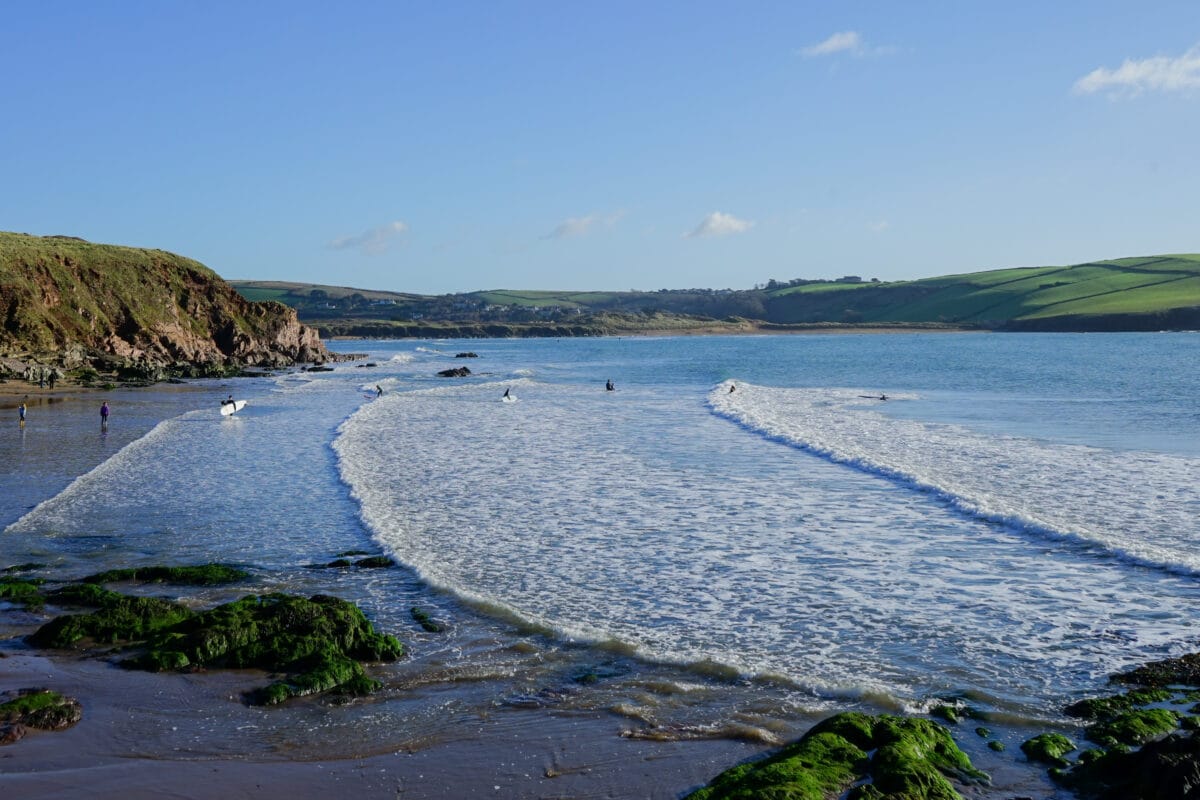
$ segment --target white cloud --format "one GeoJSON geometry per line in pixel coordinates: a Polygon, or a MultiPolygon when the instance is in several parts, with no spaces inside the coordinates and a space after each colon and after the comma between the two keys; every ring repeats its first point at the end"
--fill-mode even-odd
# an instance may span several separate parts
{"type": "Polygon", "coordinates": [[[552,231],[542,238],[554,240],[582,236],[588,233],[597,226],[608,227],[614,226],[624,215],[623,210],[606,215],[592,214],[581,217],[571,217],[558,224],[552,231]]]}
{"type": "Polygon", "coordinates": [[[684,238],[696,238],[727,235],[744,233],[755,224],[751,221],[743,220],[721,212],[712,212],[705,217],[694,230],[686,234],[684,238]]]}
{"type": "Polygon", "coordinates": [[[823,41],[817,44],[801,48],[800,52],[804,57],[812,58],[846,52],[856,55],[861,55],[864,51],[864,43],[859,33],[854,31],[846,31],[833,34],[823,41]]]}
{"type": "Polygon", "coordinates": [[[358,248],[364,255],[378,255],[387,251],[395,237],[408,231],[409,227],[404,221],[394,221],[353,236],[340,237],[328,243],[330,248],[340,250],[358,248]]]}
{"type": "Polygon", "coordinates": [[[1170,92],[1200,89],[1200,44],[1178,57],[1157,56],[1140,60],[1126,59],[1117,69],[1097,68],[1074,84],[1073,91],[1078,94],[1091,94],[1108,91],[1112,96],[1134,96],[1146,91],[1170,92]]]}

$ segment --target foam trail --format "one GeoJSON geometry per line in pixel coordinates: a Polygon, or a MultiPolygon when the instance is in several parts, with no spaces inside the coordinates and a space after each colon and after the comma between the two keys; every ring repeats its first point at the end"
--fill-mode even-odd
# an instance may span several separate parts
{"type": "Polygon", "coordinates": [[[738,382],[736,392],[723,383],[708,395],[712,411],[755,432],[871,474],[880,475],[935,494],[967,514],[1037,534],[1080,541],[1141,564],[1192,575],[1200,574],[1200,557],[1192,546],[1200,530],[1200,498],[1194,488],[1200,483],[1200,460],[1167,454],[1117,452],[1085,446],[1047,443],[1019,437],[979,433],[958,425],[933,424],[892,418],[864,406],[861,389],[779,389],[738,382]]]}

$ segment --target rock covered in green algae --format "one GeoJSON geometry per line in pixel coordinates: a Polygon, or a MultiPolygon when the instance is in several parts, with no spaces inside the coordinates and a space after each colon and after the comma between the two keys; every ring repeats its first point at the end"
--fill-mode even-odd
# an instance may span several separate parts
{"type": "Polygon", "coordinates": [[[1173,731],[1178,727],[1180,716],[1177,712],[1168,709],[1153,708],[1149,709],[1138,709],[1122,713],[1088,727],[1085,735],[1089,740],[1108,748],[1120,746],[1136,746],[1173,731]]]}
{"type": "Polygon", "coordinates": [[[95,608],[99,610],[89,614],[59,616],[44,625],[26,638],[30,643],[41,647],[66,648],[85,638],[108,644],[140,640],[154,632],[175,625],[191,616],[193,612],[179,604],[158,598],[129,596],[110,591],[94,584],[79,584],[66,586],[48,593],[46,598],[55,603],[95,608]]]}
{"type": "Polygon", "coordinates": [[[205,564],[203,565],[174,567],[158,566],[111,570],[85,577],[80,582],[95,584],[132,581],[165,583],[185,585],[212,586],[238,582],[251,576],[244,570],[226,564],[205,564]]]}
{"type": "Polygon", "coordinates": [[[1069,716],[1087,719],[1108,719],[1142,706],[1169,701],[1174,694],[1168,690],[1160,688],[1144,688],[1134,690],[1122,695],[1084,699],[1068,706],[1063,710],[1069,716]]]}
{"type": "Polygon", "coordinates": [[[6,578],[0,578],[0,600],[23,604],[28,608],[37,610],[44,605],[44,599],[39,588],[41,581],[6,578]]]}
{"type": "Polygon", "coordinates": [[[1176,685],[1183,685],[1191,687],[1200,687],[1200,653],[1193,653],[1176,658],[1149,663],[1131,671],[1112,676],[1112,680],[1116,682],[1151,687],[1162,687],[1176,685]]]}
{"type": "Polygon", "coordinates": [[[124,663],[133,668],[157,670],[203,667],[257,668],[288,675],[247,698],[253,703],[274,704],[289,698],[339,688],[351,694],[364,694],[378,688],[378,683],[366,677],[359,662],[394,661],[403,654],[403,647],[394,637],[378,633],[355,604],[322,594],[307,598],[281,594],[246,597],[193,616],[148,638],[145,653],[124,663]]]}
{"type": "Polygon", "coordinates": [[[949,731],[932,720],[848,712],[828,718],[811,729],[803,738],[764,760],[731,768],[688,797],[703,800],[770,797],[780,800],[824,800],[840,796],[857,781],[870,779],[849,790],[847,800],[953,800],[960,797],[946,777],[965,782],[988,781],[987,775],[973,768],[968,757],[955,745],[949,731]]]}
{"type": "Polygon", "coordinates": [[[410,615],[414,621],[422,627],[426,632],[439,633],[444,631],[444,627],[435,621],[428,613],[418,606],[413,606],[410,610],[410,615]]]}
{"type": "Polygon", "coordinates": [[[1051,733],[1045,733],[1034,737],[1021,744],[1021,749],[1030,761],[1039,762],[1062,768],[1070,764],[1063,756],[1077,749],[1076,744],[1063,734],[1051,733]]]}
{"type": "Polygon", "coordinates": [[[22,737],[26,727],[47,730],[61,730],[78,722],[82,716],[82,708],[77,700],[43,688],[28,688],[0,695],[0,743],[10,743],[22,737]]]}

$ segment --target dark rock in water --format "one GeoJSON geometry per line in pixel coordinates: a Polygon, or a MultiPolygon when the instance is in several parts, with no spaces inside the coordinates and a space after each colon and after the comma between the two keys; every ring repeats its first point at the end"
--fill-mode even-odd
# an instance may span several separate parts
{"type": "Polygon", "coordinates": [[[396,566],[394,560],[386,556],[374,556],[372,557],[364,558],[354,562],[354,566],[360,568],[390,568],[396,566]]]}
{"type": "Polygon", "coordinates": [[[305,371],[310,372],[330,372],[334,371],[334,368],[325,366],[317,365],[319,366],[312,366],[305,368],[305,371]]]}
{"type": "Polygon", "coordinates": [[[1061,783],[1084,796],[1104,800],[1194,800],[1200,792],[1200,742],[1193,734],[1175,734],[1157,741],[1149,742],[1136,751],[1112,750],[1106,752],[1088,751],[1077,766],[1068,772],[1054,775],[1061,783]]]}
{"type": "MultiPolygon", "coordinates": [[[[18,690],[0,695],[0,722],[10,726],[34,728],[45,730],[61,730],[78,722],[82,716],[81,706],[77,700],[43,688],[18,690]]],[[[24,731],[15,733],[16,738],[20,738],[24,731]]]]}
{"type": "Polygon", "coordinates": [[[455,358],[478,358],[477,354],[473,352],[460,352],[455,355],[455,358]]]}
{"type": "Polygon", "coordinates": [[[292,697],[338,689],[350,694],[366,694],[380,687],[378,682],[365,676],[360,662],[394,661],[403,654],[403,647],[394,637],[376,632],[359,608],[345,600],[323,595],[306,598],[282,594],[248,596],[197,615],[147,638],[145,653],[122,663],[127,667],[157,671],[198,667],[255,668],[288,674],[286,678],[249,694],[246,699],[253,704],[275,704],[292,697]]]}
{"type": "Polygon", "coordinates": [[[222,564],[207,564],[205,565],[176,567],[156,566],[127,569],[112,570],[85,577],[80,581],[94,584],[131,581],[210,586],[237,582],[249,578],[249,573],[238,568],[222,564]]]}
{"type": "Polygon", "coordinates": [[[457,368],[453,368],[444,370],[438,372],[437,375],[443,377],[465,377],[471,375],[471,371],[466,367],[461,367],[457,368]]]}
{"type": "Polygon", "coordinates": [[[1089,719],[1108,719],[1138,707],[1166,701],[1173,695],[1169,690],[1158,688],[1147,689],[1137,689],[1123,695],[1086,699],[1067,706],[1064,710],[1068,716],[1089,719]]]}
{"type": "Polygon", "coordinates": [[[688,797],[702,799],[771,797],[804,800],[839,797],[853,785],[867,779],[849,794],[856,800],[900,798],[907,800],[949,800],[960,797],[947,778],[970,784],[989,781],[986,775],[973,768],[968,757],[955,745],[948,730],[931,720],[849,712],[836,715],[817,724],[803,738],[764,760],[734,767],[688,797]]]}
{"type": "Polygon", "coordinates": [[[44,604],[44,598],[39,588],[41,581],[34,581],[30,580],[2,578],[0,582],[0,599],[22,604],[32,610],[40,609],[44,604]]]}
{"type": "Polygon", "coordinates": [[[1058,767],[1066,767],[1070,763],[1063,757],[1076,749],[1076,745],[1067,737],[1056,733],[1048,733],[1039,735],[1028,740],[1021,745],[1021,749],[1030,761],[1043,763],[1058,767]]]}
{"type": "Polygon", "coordinates": [[[1157,686],[1182,685],[1200,687],[1200,653],[1193,653],[1176,658],[1153,662],[1128,672],[1112,676],[1113,682],[1153,687],[1157,686]]]}
{"type": "Polygon", "coordinates": [[[1180,717],[1179,712],[1158,708],[1149,708],[1130,711],[1087,727],[1086,736],[1089,740],[1107,748],[1128,747],[1136,746],[1175,730],[1179,723],[1180,717]]]}
{"type": "Polygon", "coordinates": [[[337,558],[344,558],[358,556],[366,556],[371,555],[369,551],[361,550],[349,550],[344,552],[337,554],[337,558]]]}
{"type": "MultiPolygon", "coordinates": [[[[311,569],[334,568],[388,568],[396,566],[394,560],[386,556],[372,556],[352,562],[349,558],[341,557],[325,564],[311,564],[307,566],[311,569]]],[[[361,554],[361,551],[350,551],[354,555],[361,554]]]]}
{"type": "Polygon", "coordinates": [[[419,624],[425,631],[435,633],[444,632],[444,627],[432,619],[429,614],[419,607],[415,606],[410,609],[410,614],[413,620],[419,624]]]}

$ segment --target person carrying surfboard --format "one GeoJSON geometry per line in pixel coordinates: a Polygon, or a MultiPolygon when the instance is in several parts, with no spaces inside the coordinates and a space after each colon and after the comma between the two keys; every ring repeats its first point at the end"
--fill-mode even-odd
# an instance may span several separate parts
{"type": "Polygon", "coordinates": [[[232,394],[228,394],[228,398],[220,402],[222,406],[235,404],[235,402],[232,394]]]}

